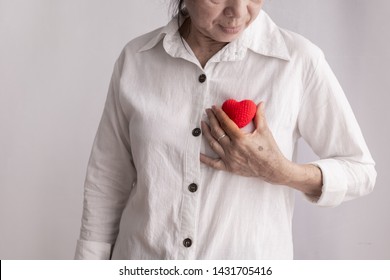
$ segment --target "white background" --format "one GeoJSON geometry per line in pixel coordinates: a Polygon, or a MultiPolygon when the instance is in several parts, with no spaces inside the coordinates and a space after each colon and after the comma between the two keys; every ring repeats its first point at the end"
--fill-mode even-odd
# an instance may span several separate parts
{"type": "MultiPolygon", "coordinates": [[[[101,115],[114,62],[128,40],[165,24],[169,18],[167,6],[168,0],[105,0],[0,0],[0,238],[0,259],[72,259],[80,226],[85,173],[91,147],[101,115]]],[[[298,193],[294,221],[295,259],[390,259],[390,195],[388,166],[390,137],[389,124],[390,118],[389,101],[390,27],[390,2],[385,0],[266,0],[265,9],[279,25],[302,34],[321,47],[344,89],[359,122],[368,145],[377,164],[378,177],[375,191],[368,196],[333,208],[318,208],[308,203],[298,193]]],[[[300,162],[316,158],[303,142],[300,146],[300,162]]]]}

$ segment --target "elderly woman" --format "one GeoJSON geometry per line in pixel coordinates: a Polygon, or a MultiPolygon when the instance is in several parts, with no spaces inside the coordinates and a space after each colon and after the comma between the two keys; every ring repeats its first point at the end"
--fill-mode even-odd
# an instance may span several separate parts
{"type": "Polygon", "coordinates": [[[116,62],[103,114],[94,143],[87,172],[81,233],[76,252],[76,258],[95,259],[293,259],[292,222],[295,189],[301,192],[312,202],[320,206],[335,206],[343,202],[369,193],[374,186],[376,175],[374,164],[355,118],[340,86],[320,50],[301,36],[278,27],[262,9],[263,0],[175,0],[179,12],[168,25],[133,40],[126,46],[116,62]],[[240,129],[220,107],[226,99],[252,100],[258,105],[252,128],[240,129]],[[302,136],[321,159],[307,164],[294,163],[297,141],[302,136]]]}

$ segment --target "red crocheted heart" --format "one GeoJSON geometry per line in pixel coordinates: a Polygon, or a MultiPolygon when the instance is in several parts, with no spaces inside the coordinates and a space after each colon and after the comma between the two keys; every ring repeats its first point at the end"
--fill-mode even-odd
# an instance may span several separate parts
{"type": "Polygon", "coordinates": [[[244,127],[251,122],[254,117],[256,113],[256,109],[257,109],[256,105],[253,101],[249,100],[245,100],[238,102],[236,100],[232,99],[228,99],[223,103],[222,108],[222,109],[237,125],[240,128],[244,127]]]}

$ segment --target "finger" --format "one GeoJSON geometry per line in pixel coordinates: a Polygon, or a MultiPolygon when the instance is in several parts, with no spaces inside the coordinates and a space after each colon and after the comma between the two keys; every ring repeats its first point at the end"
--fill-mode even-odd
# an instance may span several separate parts
{"type": "Polygon", "coordinates": [[[257,106],[257,110],[254,121],[255,129],[260,131],[267,127],[267,124],[265,116],[264,106],[264,102],[260,102],[257,106]]]}
{"type": "Polygon", "coordinates": [[[221,108],[217,108],[216,106],[212,106],[212,111],[216,117],[220,125],[220,126],[231,139],[236,139],[241,137],[244,135],[240,130],[237,125],[233,122],[221,108]]]}
{"type": "MultiPolygon", "coordinates": [[[[202,121],[201,124],[202,131],[211,148],[215,153],[221,157],[223,157],[225,154],[223,148],[219,142],[214,138],[209,127],[206,123],[202,121]]],[[[225,136],[224,138],[226,138],[225,136]]]]}
{"type": "Polygon", "coordinates": [[[208,109],[206,111],[210,124],[210,127],[211,133],[214,138],[218,140],[219,139],[221,143],[229,143],[230,141],[228,137],[225,137],[221,138],[221,136],[225,134],[226,135],[225,131],[222,129],[218,120],[212,110],[208,109]]]}
{"type": "Polygon", "coordinates": [[[200,161],[208,166],[209,166],[215,169],[220,170],[226,170],[226,166],[224,162],[220,159],[214,159],[207,156],[203,154],[200,154],[200,161]]]}

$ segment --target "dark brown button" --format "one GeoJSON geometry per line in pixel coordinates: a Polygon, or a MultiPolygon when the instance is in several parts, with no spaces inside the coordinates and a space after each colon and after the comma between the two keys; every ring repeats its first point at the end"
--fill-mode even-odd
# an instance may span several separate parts
{"type": "Polygon", "coordinates": [[[192,130],[192,135],[196,137],[200,136],[201,134],[201,129],[200,128],[196,128],[192,130]]]}
{"type": "Polygon", "coordinates": [[[193,183],[191,183],[188,187],[189,191],[193,193],[197,191],[198,188],[197,184],[193,183]]]}
{"type": "Polygon", "coordinates": [[[191,247],[192,243],[192,240],[188,238],[186,238],[185,240],[184,238],[183,245],[187,248],[191,247]]]}
{"type": "Polygon", "coordinates": [[[205,82],[207,77],[206,76],[205,74],[201,74],[198,79],[200,83],[204,83],[205,82]]]}

